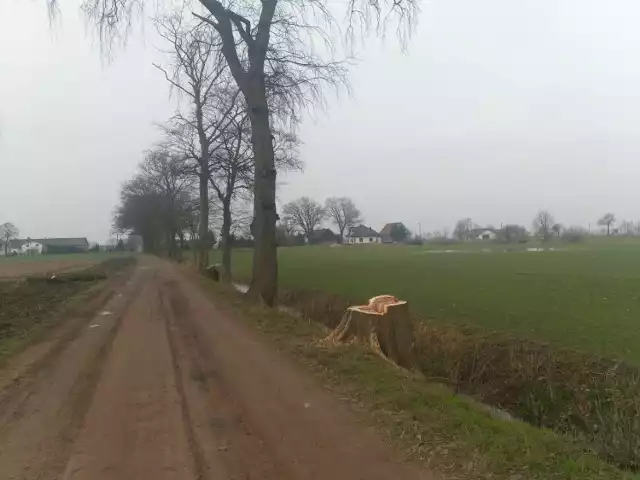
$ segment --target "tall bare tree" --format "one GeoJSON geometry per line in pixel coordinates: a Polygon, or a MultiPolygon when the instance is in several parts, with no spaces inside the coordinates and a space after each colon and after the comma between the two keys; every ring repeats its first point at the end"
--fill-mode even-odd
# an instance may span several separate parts
{"type": "Polygon", "coordinates": [[[231,121],[220,141],[221,146],[213,157],[210,172],[210,183],[222,206],[222,218],[221,243],[223,250],[223,278],[226,282],[231,280],[231,250],[232,202],[238,197],[245,193],[245,198],[249,196],[253,181],[253,157],[248,139],[250,134],[248,120],[245,108],[239,104],[236,109],[230,112],[231,121]]]}
{"type": "Polygon", "coordinates": [[[344,239],[344,231],[349,232],[353,227],[362,222],[361,214],[352,199],[345,197],[331,197],[326,200],[325,207],[326,213],[337,226],[339,234],[338,240],[341,244],[344,239]]]}
{"type": "Polygon", "coordinates": [[[611,228],[614,223],[615,225],[616,219],[615,214],[611,213],[607,213],[604,215],[598,221],[598,225],[606,227],[607,236],[609,236],[611,232],[611,228]]]}
{"type": "Polygon", "coordinates": [[[288,223],[294,226],[304,233],[308,241],[314,230],[320,225],[326,214],[324,209],[321,204],[308,197],[301,197],[301,198],[288,203],[283,208],[283,212],[288,223]]]}
{"type": "Polygon", "coordinates": [[[8,222],[0,225],[0,236],[4,249],[5,256],[8,255],[10,246],[10,241],[15,238],[19,235],[19,230],[12,222],[8,222]]]}
{"type": "Polygon", "coordinates": [[[554,218],[549,211],[545,210],[540,210],[536,215],[533,222],[533,231],[538,235],[542,237],[545,241],[551,239],[552,228],[555,222],[554,218]]]}
{"type": "Polygon", "coordinates": [[[206,269],[209,262],[209,245],[207,241],[209,229],[209,184],[211,173],[212,157],[220,147],[227,128],[235,118],[234,114],[239,107],[236,102],[239,92],[228,75],[226,65],[216,45],[217,38],[210,29],[202,25],[195,26],[186,23],[180,13],[156,19],[157,30],[169,45],[167,66],[156,65],[162,72],[174,90],[187,100],[186,113],[178,110],[165,128],[165,132],[175,152],[191,162],[191,170],[199,179],[200,207],[198,225],[198,252],[197,263],[200,270],[206,269]]]}
{"type": "MultiPolygon", "coordinates": [[[[225,125],[223,134],[218,141],[217,151],[211,156],[210,173],[210,183],[221,205],[222,213],[221,243],[223,251],[223,278],[228,281],[231,279],[231,248],[232,226],[243,222],[246,202],[253,199],[254,173],[254,162],[251,141],[251,130],[244,102],[238,101],[232,90],[226,96],[219,94],[217,108],[225,111],[230,121],[225,125]],[[230,105],[225,107],[225,100],[230,105]]],[[[302,169],[302,164],[298,157],[298,137],[291,132],[276,130],[274,136],[275,165],[278,171],[302,169]]]]}

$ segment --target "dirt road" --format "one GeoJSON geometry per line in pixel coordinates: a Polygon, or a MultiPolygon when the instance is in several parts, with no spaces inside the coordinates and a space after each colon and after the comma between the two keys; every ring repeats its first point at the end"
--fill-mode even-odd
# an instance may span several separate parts
{"type": "Polygon", "coordinates": [[[407,480],[431,478],[409,466],[396,463],[392,451],[373,430],[358,423],[340,401],[291,364],[248,327],[219,312],[209,299],[170,265],[158,260],[144,259],[126,285],[119,286],[109,302],[91,321],[72,327],[49,342],[51,348],[26,351],[0,372],[0,479],[128,480],[255,479],[267,480],[310,479],[400,479],[407,480]]]}

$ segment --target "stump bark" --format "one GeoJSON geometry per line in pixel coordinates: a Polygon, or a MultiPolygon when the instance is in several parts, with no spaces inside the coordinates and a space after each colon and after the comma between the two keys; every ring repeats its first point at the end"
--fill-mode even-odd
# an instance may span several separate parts
{"type": "Polygon", "coordinates": [[[399,366],[408,369],[414,368],[416,364],[413,346],[414,342],[413,329],[409,315],[408,305],[407,301],[400,301],[394,297],[387,295],[372,298],[367,305],[349,307],[343,317],[340,323],[326,339],[336,344],[356,341],[369,346],[377,353],[399,366]]]}
{"type": "Polygon", "coordinates": [[[217,282],[220,281],[220,270],[218,265],[211,265],[205,269],[205,274],[208,278],[212,279],[217,282]]]}

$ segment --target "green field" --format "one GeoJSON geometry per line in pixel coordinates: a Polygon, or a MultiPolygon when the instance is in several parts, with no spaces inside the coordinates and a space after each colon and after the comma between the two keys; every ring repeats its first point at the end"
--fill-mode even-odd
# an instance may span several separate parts
{"type": "MultiPolygon", "coordinates": [[[[485,244],[492,252],[478,250],[453,253],[438,252],[452,247],[365,246],[281,248],[279,252],[280,277],[282,288],[320,289],[363,301],[372,296],[387,293],[409,300],[415,313],[433,321],[478,326],[491,330],[511,332],[521,336],[640,363],[640,242],[623,240],[615,242],[603,242],[546,252],[504,251],[506,247],[485,244]]],[[[234,272],[237,277],[247,279],[250,275],[251,251],[238,249],[234,254],[234,272]]]]}

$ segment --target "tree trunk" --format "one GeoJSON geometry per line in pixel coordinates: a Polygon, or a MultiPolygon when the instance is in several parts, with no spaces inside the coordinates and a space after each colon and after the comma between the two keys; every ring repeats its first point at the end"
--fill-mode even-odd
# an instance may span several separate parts
{"type": "Polygon", "coordinates": [[[200,200],[199,223],[199,241],[197,266],[199,271],[204,272],[209,265],[208,227],[209,211],[208,182],[209,181],[208,168],[201,168],[199,187],[200,200]]]}
{"type": "Polygon", "coordinates": [[[226,282],[231,282],[232,277],[231,266],[231,242],[230,238],[231,222],[231,212],[230,199],[223,199],[223,223],[222,227],[223,247],[223,280],[226,282]]]}
{"type": "Polygon", "coordinates": [[[326,339],[334,343],[345,343],[356,341],[369,346],[382,357],[406,369],[415,368],[416,362],[413,346],[413,329],[409,315],[407,302],[398,300],[394,297],[387,295],[371,298],[368,305],[362,306],[349,307],[343,317],[341,322],[326,339]]]}
{"type": "Polygon", "coordinates": [[[278,277],[276,227],[277,218],[276,205],[276,174],[268,105],[266,100],[264,76],[255,79],[247,96],[252,132],[252,139],[255,167],[254,215],[251,231],[255,240],[253,263],[253,277],[249,293],[259,298],[268,306],[274,306],[277,302],[277,285],[278,277]]]}

